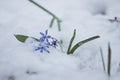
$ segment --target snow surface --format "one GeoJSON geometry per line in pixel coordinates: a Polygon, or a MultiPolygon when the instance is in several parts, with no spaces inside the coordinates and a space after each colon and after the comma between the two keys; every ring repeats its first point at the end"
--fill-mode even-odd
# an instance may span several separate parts
{"type": "Polygon", "coordinates": [[[56,14],[62,21],[61,25],[62,27],[62,31],[58,32],[56,22],[53,27],[54,28],[48,28],[49,24],[52,17],[31,3],[27,0],[0,0],[0,80],[46,80],[50,79],[51,80],[108,80],[109,78],[105,72],[103,70],[101,58],[100,53],[100,47],[102,47],[104,55],[105,63],[106,65],[107,63],[107,45],[109,41],[111,43],[112,53],[112,64],[111,75],[110,79],[113,80],[120,80],[120,65],[119,67],[120,61],[120,23],[118,22],[114,22],[112,23],[107,20],[110,19],[114,19],[115,16],[119,18],[120,16],[120,0],[37,0],[35,1],[42,5],[49,10],[56,14]],[[59,40],[63,40],[63,44],[62,44],[64,52],[63,52],[58,49],[50,49],[51,54],[41,53],[33,51],[32,47],[27,44],[23,44],[15,39],[14,34],[20,34],[33,36],[39,38],[40,36],[39,32],[43,32],[47,29],[49,30],[49,34],[53,36],[59,40]],[[100,38],[85,44],[78,49],[77,49],[73,55],[67,55],[66,53],[69,43],[71,37],[75,28],[77,31],[76,38],[73,44],[77,43],[79,41],[96,35],[100,35],[100,38]]]}

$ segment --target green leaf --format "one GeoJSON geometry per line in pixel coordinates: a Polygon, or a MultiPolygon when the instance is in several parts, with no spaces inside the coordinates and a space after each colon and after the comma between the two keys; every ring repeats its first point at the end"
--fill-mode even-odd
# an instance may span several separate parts
{"type": "Polygon", "coordinates": [[[58,31],[61,31],[61,23],[60,25],[61,21],[57,16],[47,9],[45,8],[44,7],[33,0],[29,0],[29,1],[44,11],[53,17],[54,19],[53,19],[52,20],[50,25],[54,25],[53,24],[55,18],[56,21],[57,19],[58,31]]]}
{"type": "Polygon", "coordinates": [[[89,38],[79,42],[75,45],[73,47],[69,52],[69,54],[73,54],[75,50],[81,46],[82,45],[86,43],[95,39],[99,38],[101,36],[95,36],[90,38],[89,38]]]}
{"type": "Polygon", "coordinates": [[[100,50],[102,62],[104,73],[106,71],[105,67],[105,63],[103,55],[103,51],[101,47],[100,46],[100,50]]]}
{"type": "Polygon", "coordinates": [[[50,23],[49,27],[51,28],[53,25],[55,18],[53,17],[50,23]]]}
{"type": "Polygon", "coordinates": [[[67,54],[70,54],[70,51],[71,47],[76,35],[76,29],[74,29],[74,32],[69,44],[67,52],[67,54]]]}
{"type": "Polygon", "coordinates": [[[23,42],[24,43],[28,37],[29,36],[21,35],[14,35],[18,41],[23,42]]]}
{"type": "Polygon", "coordinates": [[[33,37],[22,35],[14,35],[18,41],[19,41],[23,43],[25,42],[27,38],[32,38],[36,40],[37,41],[39,41],[39,39],[33,37]]]}
{"type": "Polygon", "coordinates": [[[58,30],[59,31],[61,31],[61,21],[57,19],[55,20],[57,20],[58,30]]]}
{"type": "Polygon", "coordinates": [[[110,77],[111,75],[111,50],[110,43],[108,43],[108,61],[107,70],[108,68],[107,72],[110,77]]]}

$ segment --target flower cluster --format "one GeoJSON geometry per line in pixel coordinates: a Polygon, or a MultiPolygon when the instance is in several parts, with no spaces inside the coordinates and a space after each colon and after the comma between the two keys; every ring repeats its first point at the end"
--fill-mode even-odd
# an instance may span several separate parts
{"type": "Polygon", "coordinates": [[[35,51],[39,51],[38,50],[41,52],[45,51],[49,53],[51,52],[47,49],[52,46],[52,47],[56,48],[58,45],[58,40],[49,35],[48,34],[48,30],[46,30],[45,33],[40,32],[41,38],[40,36],[40,40],[39,38],[40,42],[39,45],[35,47],[35,51]]]}

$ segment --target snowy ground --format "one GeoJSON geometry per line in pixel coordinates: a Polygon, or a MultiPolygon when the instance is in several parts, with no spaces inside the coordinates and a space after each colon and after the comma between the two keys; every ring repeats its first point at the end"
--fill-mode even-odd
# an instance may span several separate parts
{"type": "Polygon", "coordinates": [[[119,18],[120,16],[120,0],[37,0],[35,1],[42,5],[49,10],[56,14],[62,21],[62,31],[58,32],[57,28],[57,24],[54,24],[53,28],[48,28],[51,18],[52,17],[31,3],[27,0],[0,0],[0,80],[49,80],[47,79],[54,80],[107,80],[109,79],[107,75],[103,70],[101,58],[100,53],[100,49],[98,48],[102,47],[104,55],[105,63],[106,65],[107,63],[107,45],[109,41],[111,43],[112,53],[112,57],[111,80],[120,80],[120,65],[119,67],[120,61],[120,24],[119,22],[115,22],[111,23],[108,19],[114,19],[115,16],[119,18]],[[62,45],[64,50],[64,52],[62,52],[58,49],[50,49],[51,53],[49,54],[36,52],[29,46],[18,41],[14,36],[14,34],[21,34],[33,36],[39,38],[40,36],[39,32],[43,32],[47,29],[49,30],[49,34],[60,40],[60,39],[64,41],[62,45]],[[74,44],[79,41],[96,35],[100,35],[100,38],[85,44],[78,49],[77,49],[73,55],[67,55],[66,52],[71,37],[75,28],[77,30],[76,38],[74,42],[74,44]]]}

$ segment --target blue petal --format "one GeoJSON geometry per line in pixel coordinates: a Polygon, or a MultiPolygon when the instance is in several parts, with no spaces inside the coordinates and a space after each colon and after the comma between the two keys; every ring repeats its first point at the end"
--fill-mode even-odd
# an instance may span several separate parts
{"type": "Polygon", "coordinates": [[[43,37],[41,37],[40,40],[40,42],[44,42],[45,38],[43,37]]]}
{"type": "Polygon", "coordinates": [[[43,53],[43,50],[41,48],[40,52],[43,53]]]}
{"type": "Polygon", "coordinates": [[[49,41],[50,40],[46,39],[47,43],[49,43],[49,41]]]}
{"type": "Polygon", "coordinates": [[[35,47],[35,51],[39,50],[40,48],[39,47],[35,47]]]}
{"type": "Polygon", "coordinates": [[[52,37],[48,35],[47,38],[51,38],[52,37]]]}
{"type": "Polygon", "coordinates": [[[43,37],[45,34],[41,32],[40,33],[43,37]]]}
{"type": "Polygon", "coordinates": [[[51,53],[45,48],[44,47],[44,51],[49,52],[47,53],[51,53]]]}
{"type": "Polygon", "coordinates": [[[57,43],[58,43],[56,39],[54,42],[53,40],[51,46],[55,46],[54,47],[58,46],[57,43]]]}

